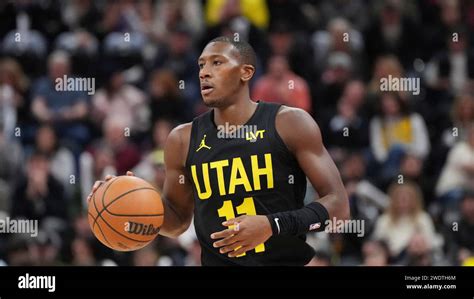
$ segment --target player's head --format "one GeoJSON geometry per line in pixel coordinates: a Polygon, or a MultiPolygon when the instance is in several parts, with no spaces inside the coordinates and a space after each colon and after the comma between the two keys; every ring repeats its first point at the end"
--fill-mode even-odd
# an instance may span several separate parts
{"type": "Polygon", "coordinates": [[[256,54],[252,47],[245,41],[239,41],[226,37],[219,37],[212,40],[207,44],[198,60],[200,69],[199,76],[201,84],[201,93],[205,104],[210,107],[224,107],[230,105],[236,100],[243,90],[248,89],[248,84],[255,72],[256,66],[256,54]]]}

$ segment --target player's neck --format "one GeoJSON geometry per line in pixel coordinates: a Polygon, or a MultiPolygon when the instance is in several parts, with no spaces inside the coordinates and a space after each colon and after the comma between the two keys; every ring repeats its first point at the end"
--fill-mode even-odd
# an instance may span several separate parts
{"type": "Polygon", "coordinates": [[[244,100],[240,100],[229,106],[224,108],[214,108],[214,121],[216,125],[224,125],[227,123],[230,125],[244,125],[251,118],[254,113],[256,109],[258,104],[254,102],[248,97],[244,100]]]}

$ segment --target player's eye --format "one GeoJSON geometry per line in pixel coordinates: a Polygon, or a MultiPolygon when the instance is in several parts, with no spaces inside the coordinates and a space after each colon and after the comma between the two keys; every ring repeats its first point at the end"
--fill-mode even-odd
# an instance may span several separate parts
{"type": "Polygon", "coordinates": [[[216,61],[218,60],[214,61],[214,65],[219,65],[223,63],[220,61],[216,61]]]}
{"type": "Polygon", "coordinates": [[[204,65],[203,63],[199,63],[198,65],[200,69],[202,69],[204,65]]]}

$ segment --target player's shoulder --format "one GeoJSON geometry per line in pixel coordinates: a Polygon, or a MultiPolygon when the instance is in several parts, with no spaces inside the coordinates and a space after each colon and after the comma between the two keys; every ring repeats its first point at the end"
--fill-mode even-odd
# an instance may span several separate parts
{"type": "Polygon", "coordinates": [[[173,149],[172,150],[172,151],[176,151],[176,149],[181,149],[179,153],[183,152],[183,156],[185,151],[189,145],[192,127],[192,123],[190,122],[188,123],[184,123],[179,125],[172,129],[172,130],[169,134],[166,142],[167,148],[173,149]]]}
{"type": "Polygon", "coordinates": [[[189,123],[184,123],[179,125],[174,128],[173,128],[168,137],[168,142],[177,142],[181,143],[185,141],[190,138],[191,133],[192,129],[192,122],[187,122],[189,123]]]}
{"type": "Polygon", "coordinates": [[[176,126],[170,133],[166,141],[165,150],[165,161],[168,161],[168,166],[171,167],[170,165],[174,165],[174,167],[184,167],[188,150],[189,145],[192,126],[192,123],[186,123],[176,126]]]}
{"type": "Polygon", "coordinates": [[[190,132],[192,127],[192,122],[189,122],[178,125],[172,131],[176,132],[178,134],[182,134],[188,132],[190,132]]]}
{"type": "Polygon", "coordinates": [[[277,113],[276,118],[276,124],[277,128],[290,128],[294,131],[296,129],[303,129],[305,128],[310,129],[318,126],[315,121],[311,115],[303,109],[281,105],[277,113]]]}
{"type": "Polygon", "coordinates": [[[321,139],[320,130],[314,119],[309,113],[302,109],[282,105],[279,110],[276,116],[275,123],[276,130],[283,141],[291,151],[300,144],[310,140],[316,142],[321,139]]]}

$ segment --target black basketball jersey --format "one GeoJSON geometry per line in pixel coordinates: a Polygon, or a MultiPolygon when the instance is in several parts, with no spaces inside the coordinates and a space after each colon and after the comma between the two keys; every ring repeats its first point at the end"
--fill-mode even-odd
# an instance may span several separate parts
{"type": "Polygon", "coordinates": [[[247,123],[228,134],[224,130],[225,126],[217,127],[214,121],[214,109],[194,119],[193,123],[186,168],[192,181],[195,206],[194,217],[195,230],[202,249],[202,265],[303,265],[309,262],[315,252],[305,241],[305,236],[273,236],[264,243],[240,257],[229,258],[226,254],[219,253],[219,249],[212,246],[213,242],[218,241],[210,238],[211,234],[225,229],[221,222],[243,215],[263,215],[302,208],[306,189],[306,178],[295,158],[285,145],[275,128],[275,117],[281,105],[259,102],[254,113],[247,123]]]}

